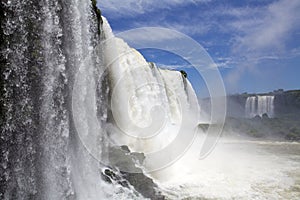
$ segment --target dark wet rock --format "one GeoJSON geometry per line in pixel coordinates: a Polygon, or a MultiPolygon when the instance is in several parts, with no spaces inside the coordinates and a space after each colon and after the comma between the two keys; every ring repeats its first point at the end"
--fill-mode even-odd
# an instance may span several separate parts
{"type": "Polygon", "coordinates": [[[108,154],[109,156],[109,162],[113,168],[116,168],[121,170],[122,171],[138,173],[141,173],[142,171],[142,170],[136,167],[136,162],[137,158],[134,155],[136,154],[131,153],[128,147],[122,146],[120,147],[110,147],[108,154]]]}
{"type": "Polygon", "coordinates": [[[123,145],[119,147],[122,149],[120,150],[126,151],[124,152],[130,153],[130,151],[128,147],[129,146],[123,145]]]}
{"type": "Polygon", "coordinates": [[[127,180],[122,177],[123,176],[118,173],[120,172],[113,171],[113,170],[109,168],[106,168],[102,171],[101,175],[102,179],[108,183],[116,183],[122,185],[124,187],[125,187],[129,188],[129,184],[127,180]]]}
{"type": "Polygon", "coordinates": [[[200,128],[204,133],[207,132],[208,128],[209,128],[209,124],[198,124],[198,128],[200,128]]]}
{"type": "Polygon", "coordinates": [[[262,115],[262,119],[269,119],[269,118],[268,114],[265,113],[262,115]]]}
{"type": "Polygon", "coordinates": [[[135,158],[136,162],[137,160],[139,164],[143,164],[143,162],[145,159],[145,155],[143,153],[133,152],[130,154],[135,158]]]}
{"type": "Polygon", "coordinates": [[[123,172],[122,174],[125,179],[135,188],[135,190],[142,194],[144,197],[157,200],[161,200],[165,199],[165,198],[158,189],[156,184],[153,181],[153,180],[142,173],[131,173],[123,172]]]}
{"type": "Polygon", "coordinates": [[[103,169],[101,173],[102,179],[109,183],[116,183],[128,188],[131,186],[139,193],[144,197],[157,200],[161,200],[166,198],[160,192],[158,187],[151,178],[144,174],[142,169],[137,164],[142,164],[145,158],[144,154],[136,152],[131,152],[127,146],[124,145],[120,147],[117,146],[109,148],[109,160],[111,167],[103,169]]]}
{"type": "Polygon", "coordinates": [[[262,118],[258,115],[256,115],[253,119],[253,120],[260,121],[261,119],[262,118]]]}

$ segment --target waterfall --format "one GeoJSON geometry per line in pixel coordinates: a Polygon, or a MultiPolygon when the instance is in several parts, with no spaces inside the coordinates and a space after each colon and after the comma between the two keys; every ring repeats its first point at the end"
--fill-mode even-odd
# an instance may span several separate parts
{"type": "Polygon", "coordinates": [[[81,69],[82,61],[85,60],[89,62],[89,71],[84,72],[91,82],[97,83],[97,67],[96,62],[100,57],[89,57],[100,38],[98,33],[97,16],[92,10],[91,2],[86,0],[72,1],[58,1],[54,0],[36,1],[25,0],[21,1],[1,1],[1,69],[0,77],[1,97],[0,102],[1,114],[0,165],[1,173],[0,199],[97,199],[105,198],[106,190],[99,173],[99,163],[92,158],[84,150],[76,132],[72,118],[71,104],[73,84],[77,71],[81,69]],[[89,76],[92,70],[94,76],[89,76]]]}
{"type": "Polygon", "coordinates": [[[245,106],[245,114],[247,118],[252,118],[256,116],[256,115],[263,116],[261,115],[266,114],[270,117],[274,117],[274,96],[253,96],[247,98],[245,106]]]}
{"type": "Polygon", "coordinates": [[[256,105],[255,107],[256,103],[256,97],[248,97],[246,101],[245,109],[246,117],[252,118],[253,117],[256,115],[256,105]]]}
{"type": "Polygon", "coordinates": [[[101,171],[106,165],[107,149],[109,145],[127,145],[131,150],[145,153],[145,169],[150,171],[166,165],[176,159],[191,142],[198,120],[199,108],[196,95],[190,83],[180,72],[158,69],[155,64],[146,62],[142,55],[130,47],[122,40],[114,37],[107,21],[103,18],[104,24],[98,25],[102,21],[94,5],[88,0],[74,0],[59,1],[55,0],[35,1],[27,0],[21,1],[3,0],[0,5],[1,28],[0,35],[1,39],[0,100],[1,119],[0,124],[0,199],[96,199],[119,198],[136,199],[142,198],[131,188],[123,188],[116,184],[108,184],[101,179],[101,171]],[[182,148],[177,142],[182,142],[182,148]]]}
{"type": "MultiPolygon", "coordinates": [[[[160,167],[155,164],[167,162],[162,160],[157,156],[158,152],[162,152],[167,146],[173,143],[180,133],[184,128],[184,134],[182,137],[182,144],[190,142],[188,139],[193,138],[194,130],[198,122],[199,107],[197,97],[189,81],[178,71],[166,70],[157,68],[154,63],[148,63],[139,52],[128,46],[128,44],[121,39],[114,36],[106,19],[103,17],[103,29],[106,37],[104,54],[105,58],[105,62],[110,75],[111,95],[111,110],[114,122],[110,131],[114,142],[119,145],[127,145],[131,150],[146,153],[145,167],[150,171],[160,167]]],[[[170,149],[167,151],[171,160],[172,154],[176,154],[176,149],[170,149]]],[[[177,149],[180,149],[178,144],[177,149]]]]}

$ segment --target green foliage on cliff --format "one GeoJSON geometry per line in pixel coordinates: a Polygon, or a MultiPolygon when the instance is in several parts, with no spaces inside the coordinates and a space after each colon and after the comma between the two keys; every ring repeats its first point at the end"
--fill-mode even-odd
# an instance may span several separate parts
{"type": "Polygon", "coordinates": [[[238,118],[227,118],[224,129],[229,133],[232,132],[256,138],[282,139],[286,140],[295,141],[300,141],[300,124],[297,119],[289,118],[269,118],[266,114],[262,117],[258,116],[252,119],[238,118]]]}
{"type": "Polygon", "coordinates": [[[187,78],[187,74],[184,70],[180,70],[180,71],[183,76],[183,77],[187,78]]]}
{"type": "Polygon", "coordinates": [[[288,131],[290,132],[286,134],[285,137],[287,140],[295,140],[300,141],[300,129],[295,127],[290,128],[288,131]]]}

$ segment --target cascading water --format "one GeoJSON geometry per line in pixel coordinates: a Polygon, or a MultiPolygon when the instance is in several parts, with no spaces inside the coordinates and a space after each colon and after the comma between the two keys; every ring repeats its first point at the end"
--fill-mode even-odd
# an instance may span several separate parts
{"type": "MultiPolygon", "coordinates": [[[[108,184],[101,179],[101,170],[106,163],[102,157],[107,157],[108,135],[118,145],[125,144],[135,151],[143,151],[146,155],[145,166],[154,170],[153,160],[159,161],[154,151],[162,150],[174,140],[179,129],[183,127],[193,127],[197,121],[198,105],[196,95],[187,79],[179,72],[158,69],[154,64],[147,63],[141,55],[120,39],[113,39],[112,43],[108,42],[100,43],[103,38],[109,39],[112,35],[109,24],[104,19],[103,32],[99,31],[98,21],[102,21],[97,11],[88,0],[66,1],[47,0],[36,2],[28,0],[22,1],[5,0],[1,2],[1,71],[0,75],[1,101],[0,175],[0,199],[84,199],[131,198],[138,199],[143,197],[130,188],[126,189],[117,184],[108,184]],[[134,136],[149,138],[153,137],[150,141],[132,139],[123,133],[129,133],[134,136]],[[121,137],[115,138],[119,132],[121,137]],[[110,107],[109,98],[112,102],[110,107]]],[[[194,129],[181,138],[183,143],[187,134],[192,134],[194,129]]],[[[191,141],[187,140],[186,145],[191,141]]]]}
{"type": "MultiPolygon", "coordinates": [[[[33,1],[2,0],[0,6],[0,63],[0,199],[80,199],[87,200],[110,199],[144,199],[146,192],[151,199],[165,199],[153,187],[158,185],[163,194],[171,199],[299,199],[299,143],[225,140],[216,149],[209,158],[198,160],[200,135],[182,158],[180,155],[190,143],[194,132],[193,128],[198,120],[198,105],[196,96],[189,82],[179,72],[157,69],[153,63],[147,63],[141,55],[120,39],[114,37],[107,21],[98,26],[97,19],[101,22],[100,14],[88,0],[69,0],[61,1],[53,0],[33,1]],[[112,168],[115,153],[117,160],[132,165],[140,172],[148,172],[160,182],[155,184],[142,174],[121,173],[122,169],[112,168]],[[141,151],[145,153],[130,152],[126,146],[112,148],[111,145],[125,145],[136,151],[141,151]],[[133,155],[138,156],[146,162],[142,166],[133,155]],[[174,159],[178,162],[170,166],[174,159]],[[163,169],[155,171],[158,167],[163,169]]],[[[246,104],[246,116],[250,117],[259,114],[267,113],[270,117],[274,115],[274,97],[270,96],[248,97],[246,104]]]]}
{"type": "Polygon", "coordinates": [[[268,116],[273,117],[274,113],[274,96],[258,96],[258,112],[261,116],[264,113],[268,114],[268,116]]]}
{"type": "MultiPolygon", "coordinates": [[[[96,71],[96,65],[97,57],[89,57],[99,39],[97,20],[97,16],[92,10],[91,1],[57,1],[53,0],[39,1],[15,1],[7,0],[1,2],[1,86],[1,137],[0,141],[1,155],[1,173],[0,199],[97,199],[104,197],[106,193],[99,172],[99,164],[86,154],[79,140],[72,120],[71,103],[71,94],[74,77],[84,59],[89,61],[90,69],[96,71]]],[[[89,81],[96,82],[98,77],[92,76],[89,81]]]]}
{"type": "Polygon", "coordinates": [[[106,19],[104,19],[103,29],[107,40],[105,43],[107,49],[104,53],[106,58],[106,65],[109,69],[112,91],[111,95],[112,101],[112,114],[115,123],[113,127],[119,129],[119,131],[114,128],[112,136],[118,144],[127,144],[132,150],[146,153],[162,149],[172,142],[179,132],[180,128],[185,127],[185,138],[189,134],[193,134],[193,130],[188,130],[188,123],[193,127],[197,127],[199,109],[197,97],[190,83],[180,72],[167,70],[158,69],[155,64],[146,62],[142,55],[135,50],[131,48],[121,39],[114,37],[110,27],[106,19]],[[188,112],[188,115],[184,115],[183,112],[188,112]],[[137,138],[145,138],[143,139],[135,139],[137,138]]]}
{"type": "Polygon", "coordinates": [[[248,97],[246,101],[245,108],[246,117],[250,117],[251,118],[255,116],[256,115],[255,110],[256,112],[256,97],[248,97]]]}
{"type": "Polygon", "coordinates": [[[252,118],[256,116],[256,115],[263,116],[261,115],[266,114],[270,117],[274,117],[274,96],[253,96],[247,98],[245,106],[245,114],[247,118],[252,118]]]}

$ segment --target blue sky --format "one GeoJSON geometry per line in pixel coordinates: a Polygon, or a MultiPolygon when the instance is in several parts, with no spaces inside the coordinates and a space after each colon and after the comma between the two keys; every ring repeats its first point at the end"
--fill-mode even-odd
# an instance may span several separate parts
{"type": "MultiPolygon", "coordinates": [[[[229,0],[158,0],[98,0],[98,6],[101,10],[103,15],[107,18],[112,28],[115,33],[142,27],[163,27],[176,30],[187,35],[195,40],[204,47],[217,65],[223,78],[227,93],[258,92],[267,92],[282,88],[286,90],[293,89],[300,89],[300,0],[229,0]]],[[[189,78],[200,97],[207,94],[200,75],[183,59],[170,53],[152,49],[140,50],[147,60],[157,63],[157,65],[174,69],[186,69],[189,78]]]]}

